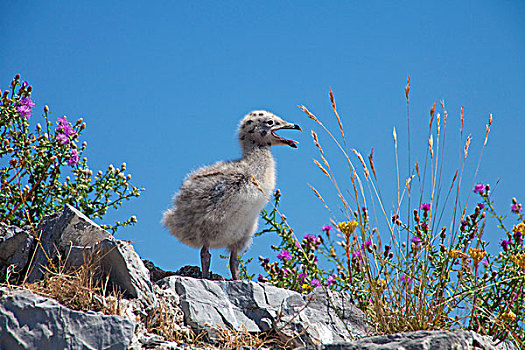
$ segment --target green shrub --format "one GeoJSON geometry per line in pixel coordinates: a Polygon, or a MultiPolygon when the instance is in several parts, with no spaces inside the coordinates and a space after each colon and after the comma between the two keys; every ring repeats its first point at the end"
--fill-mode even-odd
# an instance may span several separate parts
{"type": "MultiPolygon", "coordinates": [[[[70,204],[92,219],[101,219],[110,208],[119,208],[125,200],[139,196],[142,189],[130,184],[131,175],[126,173],[126,163],[122,164],[120,168],[114,168],[111,164],[106,170],[95,173],[88,167],[87,158],[82,157],[87,145],[85,141],[81,143],[79,139],[86,125],[81,118],[71,124],[65,116],[58,119],[56,123],[50,121],[48,105],[44,107],[42,124],[36,124],[34,131],[30,131],[34,104],[31,98],[32,88],[26,81],[22,82],[17,74],[11,83],[10,89],[3,92],[0,108],[0,181],[1,185],[0,196],[0,222],[18,226],[35,225],[44,216],[63,209],[65,204],[70,204]]],[[[117,228],[135,223],[137,219],[133,216],[123,221],[117,221],[111,225],[102,225],[114,233],[117,228]]]]}

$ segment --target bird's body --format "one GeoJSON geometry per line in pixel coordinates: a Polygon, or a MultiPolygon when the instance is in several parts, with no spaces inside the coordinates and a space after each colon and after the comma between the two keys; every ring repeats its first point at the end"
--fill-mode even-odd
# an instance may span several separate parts
{"type": "Polygon", "coordinates": [[[257,227],[258,215],[267,202],[275,187],[275,162],[270,150],[270,145],[285,144],[296,147],[294,141],[284,139],[275,134],[276,130],[284,128],[301,129],[297,126],[288,123],[271,113],[264,111],[254,111],[246,116],[241,122],[239,130],[239,139],[243,152],[243,157],[233,161],[221,161],[194,171],[187,176],[173,200],[174,207],[163,214],[163,224],[182,242],[196,248],[201,248],[201,259],[203,276],[207,278],[209,266],[209,248],[227,247],[231,253],[230,265],[233,279],[238,278],[237,253],[250,245],[252,237],[257,227]]]}

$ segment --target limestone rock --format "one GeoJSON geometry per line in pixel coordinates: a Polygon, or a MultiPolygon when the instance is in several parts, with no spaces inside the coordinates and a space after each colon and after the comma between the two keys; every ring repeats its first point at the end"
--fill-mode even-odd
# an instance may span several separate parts
{"type": "Polygon", "coordinates": [[[333,303],[342,317],[342,321],[329,305],[322,289],[315,289],[308,297],[292,291],[279,288],[269,284],[246,281],[214,281],[177,276],[171,276],[157,282],[161,288],[175,290],[179,296],[186,323],[196,331],[207,330],[210,337],[214,337],[214,330],[218,327],[226,327],[253,332],[273,330],[285,341],[291,341],[295,346],[331,343],[339,341],[348,341],[355,337],[365,336],[369,329],[363,313],[352,304],[346,293],[329,293],[333,303]]]}
{"type": "Polygon", "coordinates": [[[77,246],[81,247],[92,246],[104,239],[112,240],[113,236],[99,226],[78,210],[67,204],[65,208],[62,212],[55,213],[45,217],[41,220],[38,226],[38,231],[41,235],[41,247],[39,244],[28,278],[28,282],[34,282],[39,280],[43,277],[42,267],[48,264],[47,257],[54,257],[58,254],[66,255],[71,246],[77,246]]]}
{"type": "MultiPolygon", "coordinates": [[[[13,273],[17,275],[24,271],[29,259],[29,255],[33,246],[34,238],[31,234],[26,231],[14,226],[9,226],[3,223],[0,223],[0,279],[3,283],[6,279],[7,275],[13,273]]],[[[9,280],[14,281],[11,277],[9,280]]]]}
{"type": "Polygon", "coordinates": [[[20,349],[37,349],[41,350],[70,349],[106,349],[110,350],[127,349],[133,335],[135,327],[134,323],[116,315],[105,315],[93,312],[84,312],[72,310],[60,304],[55,300],[30,293],[26,291],[12,290],[5,288],[0,288],[0,348],[13,350],[20,349]]]}
{"type": "Polygon", "coordinates": [[[344,343],[338,343],[304,347],[296,350],[388,350],[392,349],[409,350],[439,350],[444,349],[449,350],[461,350],[465,349],[474,350],[515,350],[514,346],[508,343],[502,343],[497,345],[487,336],[482,336],[472,331],[457,330],[459,331],[420,331],[404,333],[400,333],[361,338],[355,341],[344,343]]]}

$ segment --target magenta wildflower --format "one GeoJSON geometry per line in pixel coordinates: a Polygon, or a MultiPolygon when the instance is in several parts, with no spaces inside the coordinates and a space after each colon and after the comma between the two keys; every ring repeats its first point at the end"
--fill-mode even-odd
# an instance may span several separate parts
{"type": "Polygon", "coordinates": [[[415,245],[419,245],[420,244],[422,240],[419,237],[415,236],[411,238],[411,242],[415,244],[415,245]]]}
{"type": "Polygon", "coordinates": [[[280,271],[283,271],[284,277],[287,277],[290,272],[291,271],[287,268],[284,268],[280,271]]]}
{"type": "Polygon", "coordinates": [[[473,192],[475,193],[479,193],[479,194],[483,195],[483,193],[485,186],[483,184],[479,183],[475,185],[473,192]]]}
{"type": "Polygon", "coordinates": [[[69,137],[68,139],[67,135],[61,133],[57,133],[56,136],[56,140],[62,145],[67,144],[69,141],[69,137]]]}
{"type": "Polygon", "coordinates": [[[489,266],[489,264],[487,260],[485,259],[480,262],[483,264],[483,265],[486,270],[489,266]]]}
{"type": "Polygon", "coordinates": [[[511,211],[514,213],[519,214],[522,210],[522,205],[519,203],[513,203],[511,206],[511,211]]]}
{"type": "Polygon", "coordinates": [[[294,244],[297,248],[301,248],[301,244],[296,240],[295,240],[294,244]]]}
{"type": "Polygon", "coordinates": [[[506,240],[502,240],[500,244],[503,249],[505,252],[508,251],[509,247],[512,243],[511,241],[506,240]]]}
{"type": "Polygon", "coordinates": [[[67,163],[69,166],[73,166],[77,164],[80,155],[78,151],[74,149],[71,149],[70,154],[71,155],[67,162],[67,163]]]}
{"type": "Polygon", "coordinates": [[[369,250],[372,244],[373,243],[369,240],[368,240],[364,243],[363,243],[362,247],[363,249],[367,249],[369,250]]]}
{"type": "Polygon", "coordinates": [[[321,285],[320,281],[317,279],[315,279],[313,280],[309,283],[315,287],[320,287],[321,285]]]}
{"type": "Polygon", "coordinates": [[[291,260],[292,258],[291,254],[286,250],[282,250],[277,256],[278,259],[281,260],[285,261],[286,260],[291,260]]]}
{"type": "Polygon", "coordinates": [[[305,282],[303,281],[308,277],[307,274],[303,273],[299,273],[298,276],[301,282],[305,282]]]}
{"type": "Polygon", "coordinates": [[[430,210],[431,209],[431,205],[429,204],[422,204],[421,207],[422,210],[425,211],[425,212],[430,210]]]}
{"type": "Polygon", "coordinates": [[[360,259],[361,257],[361,251],[359,250],[355,250],[357,251],[353,251],[352,254],[352,258],[355,258],[360,259]]]}
{"type": "Polygon", "coordinates": [[[485,208],[484,204],[480,203],[477,204],[479,205],[477,205],[480,210],[484,209],[485,208]]]}
{"type": "Polygon", "coordinates": [[[64,116],[65,117],[60,117],[58,118],[59,122],[59,125],[58,125],[56,130],[64,134],[68,137],[72,136],[76,134],[76,132],[72,127],[70,123],[68,122],[66,117],[64,116]]]}
{"type": "Polygon", "coordinates": [[[16,110],[20,115],[20,116],[25,118],[28,119],[32,116],[32,107],[34,106],[34,102],[28,97],[24,97],[17,101],[15,107],[16,105],[16,110]]]}
{"type": "Polygon", "coordinates": [[[322,227],[322,230],[328,232],[331,230],[332,230],[332,226],[328,225],[326,225],[322,227]]]}
{"type": "Polygon", "coordinates": [[[399,278],[400,282],[401,282],[405,284],[410,284],[412,280],[411,277],[407,276],[406,274],[402,274],[399,278]]]}
{"type": "Polygon", "coordinates": [[[258,281],[261,282],[268,282],[268,279],[260,274],[258,276],[258,281]]]}
{"type": "Polygon", "coordinates": [[[329,275],[327,279],[327,286],[331,286],[331,285],[335,284],[336,280],[336,276],[334,275],[329,275]]]}

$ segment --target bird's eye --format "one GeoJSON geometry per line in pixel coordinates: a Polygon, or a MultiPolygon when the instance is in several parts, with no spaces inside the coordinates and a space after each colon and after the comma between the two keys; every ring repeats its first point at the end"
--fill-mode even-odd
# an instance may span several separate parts
{"type": "Polygon", "coordinates": [[[267,120],[266,123],[268,125],[273,125],[273,120],[267,120]]]}

